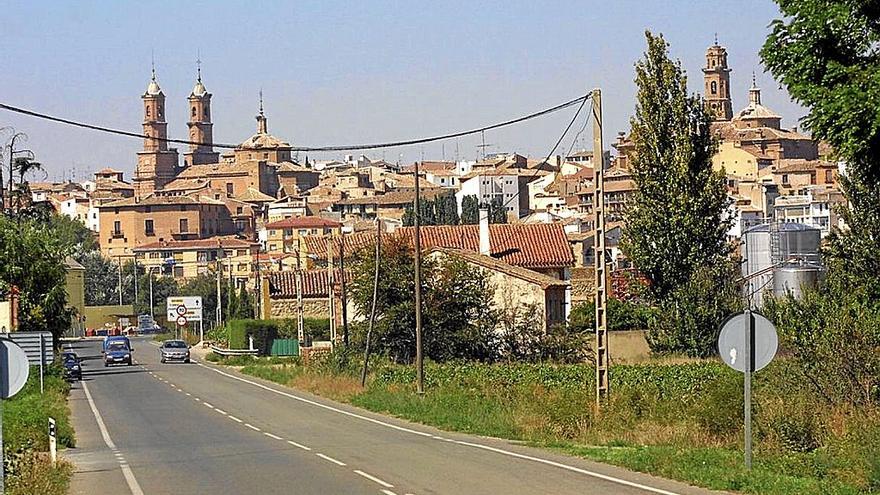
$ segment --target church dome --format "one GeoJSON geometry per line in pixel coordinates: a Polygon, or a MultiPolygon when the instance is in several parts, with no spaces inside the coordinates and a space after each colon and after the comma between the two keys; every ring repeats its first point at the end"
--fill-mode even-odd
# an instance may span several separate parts
{"type": "Polygon", "coordinates": [[[147,95],[155,96],[161,94],[161,89],[158,84],[154,73],[146,91],[147,95]]]}
{"type": "Polygon", "coordinates": [[[203,96],[207,94],[207,90],[199,78],[193,89],[192,94],[199,97],[203,96]]]}
{"type": "Polygon", "coordinates": [[[240,148],[245,149],[266,149],[289,148],[290,144],[272,135],[263,133],[257,133],[242,143],[241,143],[240,148]]]}

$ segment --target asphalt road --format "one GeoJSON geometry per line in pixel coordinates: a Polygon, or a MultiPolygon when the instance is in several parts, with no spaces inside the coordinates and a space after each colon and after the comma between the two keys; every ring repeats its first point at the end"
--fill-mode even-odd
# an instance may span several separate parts
{"type": "Polygon", "coordinates": [[[103,368],[98,341],[74,342],[72,347],[84,360],[84,381],[75,385],[70,399],[78,446],[63,453],[76,466],[71,493],[84,495],[153,494],[377,494],[391,495],[466,494],[552,494],[691,495],[711,492],[613,467],[488,438],[446,432],[368,412],[203,363],[183,364],[159,364],[157,348],[150,341],[134,340],[136,366],[103,368]]]}

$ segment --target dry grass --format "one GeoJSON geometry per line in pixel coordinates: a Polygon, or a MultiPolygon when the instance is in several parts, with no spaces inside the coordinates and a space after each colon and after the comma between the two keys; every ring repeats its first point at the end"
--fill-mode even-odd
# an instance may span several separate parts
{"type": "Polygon", "coordinates": [[[342,375],[322,375],[311,373],[306,373],[293,377],[287,385],[292,387],[303,390],[339,401],[348,402],[355,396],[363,391],[358,380],[353,377],[342,375]]]}
{"type": "Polygon", "coordinates": [[[30,453],[19,465],[19,474],[8,478],[7,495],[63,495],[67,493],[73,467],[69,462],[61,460],[53,467],[48,453],[42,452],[30,453]]]}

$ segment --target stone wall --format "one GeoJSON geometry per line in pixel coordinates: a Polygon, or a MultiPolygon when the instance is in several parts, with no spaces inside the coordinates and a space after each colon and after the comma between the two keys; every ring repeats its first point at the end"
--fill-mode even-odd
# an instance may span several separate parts
{"type": "MultiPolygon", "coordinates": [[[[330,318],[330,306],[327,298],[303,298],[303,309],[304,317],[309,318],[330,318]]],[[[270,318],[275,319],[297,318],[297,299],[271,299],[270,318]]]]}

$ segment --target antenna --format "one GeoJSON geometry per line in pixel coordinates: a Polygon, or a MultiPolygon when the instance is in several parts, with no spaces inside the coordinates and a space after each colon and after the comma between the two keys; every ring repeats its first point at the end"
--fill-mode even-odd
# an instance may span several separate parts
{"type": "Polygon", "coordinates": [[[263,113],[263,94],[262,87],[259,91],[259,111],[262,116],[263,113]]]}
{"type": "Polygon", "coordinates": [[[718,34],[716,31],[714,34],[714,45],[717,46],[719,45],[718,40],[718,34]]]}
{"type": "Polygon", "coordinates": [[[486,155],[485,152],[486,148],[489,147],[493,146],[493,144],[486,144],[485,139],[485,131],[481,131],[481,138],[482,144],[476,146],[479,150],[480,148],[481,160],[485,160],[486,155]]]}
{"type": "Polygon", "coordinates": [[[156,79],[155,60],[154,49],[151,49],[151,68],[152,80],[155,81],[156,79]]]}

